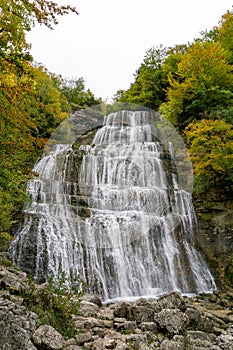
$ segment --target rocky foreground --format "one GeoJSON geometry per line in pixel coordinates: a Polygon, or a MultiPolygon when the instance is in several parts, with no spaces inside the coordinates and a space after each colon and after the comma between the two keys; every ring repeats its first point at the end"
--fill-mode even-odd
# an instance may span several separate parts
{"type": "Polygon", "coordinates": [[[200,295],[193,298],[182,297],[179,293],[175,292],[164,296],[157,300],[151,301],[142,298],[132,303],[126,302],[102,304],[98,297],[87,295],[82,298],[79,314],[74,316],[74,323],[78,335],[66,341],[55,329],[48,325],[41,325],[37,314],[31,312],[23,305],[23,300],[19,292],[26,280],[25,274],[12,268],[0,266],[0,349],[5,350],[70,350],[89,349],[98,350],[107,349],[130,350],[148,350],[152,349],[169,350],[233,350],[233,295],[231,291],[209,295],[200,295]]]}

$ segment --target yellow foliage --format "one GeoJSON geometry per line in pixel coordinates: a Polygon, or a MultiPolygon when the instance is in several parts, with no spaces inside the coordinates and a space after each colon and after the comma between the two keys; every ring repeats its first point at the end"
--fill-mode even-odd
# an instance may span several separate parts
{"type": "Polygon", "coordinates": [[[216,186],[225,182],[228,185],[233,182],[233,126],[221,119],[201,119],[203,120],[191,122],[185,130],[191,158],[193,165],[197,182],[204,182],[202,187],[216,186]]]}

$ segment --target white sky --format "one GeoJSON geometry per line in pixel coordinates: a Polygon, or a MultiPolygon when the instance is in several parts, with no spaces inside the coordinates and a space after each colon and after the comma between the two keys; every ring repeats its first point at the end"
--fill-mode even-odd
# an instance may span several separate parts
{"type": "Polygon", "coordinates": [[[224,13],[232,8],[232,0],[146,0],[142,1],[136,0],[60,0],[56,3],[68,3],[75,6],[80,14],[79,16],[71,14],[60,18],[59,24],[52,30],[37,26],[28,36],[28,40],[32,45],[32,54],[35,60],[43,64],[52,72],[68,78],[73,77],[83,77],[86,83],[86,87],[91,89],[96,97],[111,98],[118,89],[127,89],[133,81],[133,75],[142,62],[146,51],[153,46],[159,45],[172,46],[176,44],[183,44],[193,40],[203,30],[210,29],[218,23],[224,13]]]}

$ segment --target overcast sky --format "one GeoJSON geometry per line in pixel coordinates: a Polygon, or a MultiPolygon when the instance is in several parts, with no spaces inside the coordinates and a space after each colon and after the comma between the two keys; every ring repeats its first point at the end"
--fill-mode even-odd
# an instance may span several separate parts
{"type": "MultiPolygon", "coordinates": [[[[111,98],[118,89],[127,89],[133,81],[133,75],[142,62],[146,51],[153,46],[161,44],[168,46],[186,43],[199,35],[202,30],[210,29],[218,23],[224,13],[232,8],[232,0],[152,0],[68,0],[64,2],[76,6],[80,14],[79,17],[73,14],[60,18],[59,25],[52,30],[37,26],[28,36],[28,40],[32,45],[32,54],[35,60],[45,65],[50,72],[60,74],[64,77],[83,77],[86,83],[86,87],[90,88],[96,97],[111,98]]],[[[65,1],[59,0],[58,4],[65,1]]]]}

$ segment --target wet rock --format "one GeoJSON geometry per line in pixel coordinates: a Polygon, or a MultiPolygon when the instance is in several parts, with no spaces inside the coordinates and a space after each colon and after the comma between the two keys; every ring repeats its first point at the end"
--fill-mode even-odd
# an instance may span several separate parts
{"type": "Polygon", "coordinates": [[[61,334],[57,332],[54,328],[48,325],[42,325],[34,332],[33,337],[33,342],[34,344],[38,350],[58,350],[62,349],[65,345],[65,341],[61,334]]]}
{"type": "Polygon", "coordinates": [[[208,317],[205,316],[201,316],[201,321],[199,327],[199,329],[205,332],[210,333],[214,332],[214,324],[213,320],[208,317]]]}
{"type": "Polygon", "coordinates": [[[100,298],[97,295],[93,294],[85,294],[82,298],[83,301],[85,301],[95,304],[100,307],[102,306],[102,302],[100,298]]]}
{"type": "Polygon", "coordinates": [[[138,323],[145,322],[152,322],[154,319],[154,309],[151,303],[144,299],[140,299],[134,303],[128,308],[128,312],[127,319],[130,320],[134,320],[138,323]]]}
{"type": "Polygon", "coordinates": [[[115,317],[123,318],[127,318],[129,314],[129,308],[131,307],[130,303],[122,302],[118,303],[114,309],[114,312],[113,313],[115,317]]]}
{"type": "Polygon", "coordinates": [[[188,322],[188,317],[183,313],[179,310],[175,309],[165,309],[158,313],[158,314],[156,318],[158,324],[160,328],[166,332],[173,334],[178,334],[184,327],[188,322]]]}
{"type": "Polygon", "coordinates": [[[157,300],[153,302],[153,306],[156,313],[157,311],[157,313],[163,310],[164,309],[178,309],[184,312],[185,311],[187,307],[184,299],[181,294],[177,292],[174,292],[167,295],[165,295],[161,297],[157,300]]]}

